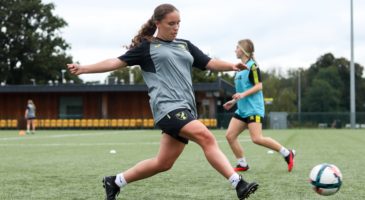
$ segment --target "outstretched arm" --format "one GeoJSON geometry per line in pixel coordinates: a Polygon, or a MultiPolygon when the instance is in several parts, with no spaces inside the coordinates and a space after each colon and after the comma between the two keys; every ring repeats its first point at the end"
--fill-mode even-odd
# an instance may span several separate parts
{"type": "Polygon", "coordinates": [[[98,73],[112,71],[122,67],[126,67],[127,65],[127,63],[117,58],[111,58],[94,64],[86,65],[81,65],[73,63],[74,64],[67,64],[67,66],[69,70],[72,74],[78,75],[88,73],[98,73]]]}
{"type": "Polygon", "coordinates": [[[247,68],[243,63],[239,63],[235,64],[221,60],[217,59],[211,59],[207,64],[206,68],[213,71],[237,71],[247,69],[247,68]]]}

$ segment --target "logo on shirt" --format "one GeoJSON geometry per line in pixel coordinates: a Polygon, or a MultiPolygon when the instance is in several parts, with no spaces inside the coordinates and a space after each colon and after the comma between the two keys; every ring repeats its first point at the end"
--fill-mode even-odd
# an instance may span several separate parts
{"type": "Polygon", "coordinates": [[[182,44],[178,44],[178,47],[186,51],[187,49],[186,45],[182,44]]]}
{"type": "Polygon", "coordinates": [[[162,44],[157,44],[156,43],[155,48],[159,48],[161,45],[162,44]]]}
{"type": "Polygon", "coordinates": [[[182,120],[186,120],[187,118],[187,114],[183,111],[181,111],[177,113],[176,112],[175,116],[177,119],[182,120]]]}

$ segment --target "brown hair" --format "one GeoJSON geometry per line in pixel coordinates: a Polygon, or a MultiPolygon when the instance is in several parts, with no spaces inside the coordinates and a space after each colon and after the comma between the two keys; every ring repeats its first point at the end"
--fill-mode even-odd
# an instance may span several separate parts
{"type": "Polygon", "coordinates": [[[28,102],[28,104],[32,104],[34,108],[35,110],[36,108],[36,107],[34,103],[33,104],[33,100],[29,99],[28,102]]]}
{"type": "Polygon", "coordinates": [[[155,8],[154,12],[150,19],[144,24],[142,26],[137,35],[133,38],[131,43],[128,48],[133,48],[139,45],[143,39],[151,40],[157,28],[155,23],[162,20],[168,14],[174,11],[178,11],[173,5],[169,4],[161,4],[155,8]]]}

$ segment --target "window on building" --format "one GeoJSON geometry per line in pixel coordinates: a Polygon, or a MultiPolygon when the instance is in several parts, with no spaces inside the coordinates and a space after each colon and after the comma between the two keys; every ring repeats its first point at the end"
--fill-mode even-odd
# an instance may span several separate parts
{"type": "Polygon", "coordinates": [[[65,97],[60,97],[60,99],[59,104],[60,102],[59,109],[59,118],[64,119],[69,119],[82,118],[83,116],[83,104],[82,97],[80,96],[69,96],[65,97]]]}

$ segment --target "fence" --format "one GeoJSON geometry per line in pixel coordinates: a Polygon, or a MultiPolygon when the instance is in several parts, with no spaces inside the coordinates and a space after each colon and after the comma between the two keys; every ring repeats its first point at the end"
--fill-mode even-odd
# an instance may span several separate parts
{"type": "MultiPolygon", "coordinates": [[[[326,113],[316,112],[311,113],[288,113],[288,127],[293,128],[303,127],[310,128],[350,128],[350,112],[342,112],[334,113],[330,112],[326,113]]],[[[365,112],[357,112],[356,115],[356,128],[365,128],[365,112]]]]}
{"type": "MultiPolygon", "coordinates": [[[[147,129],[151,129],[155,128],[154,119],[130,118],[124,119],[35,119],[34,123],[37,129],[138,129],[142,128],[147,129]]],[[[0,119],[0,129],[26,129],[26,121],[23,119],[0,119]]],[[[217,128],[217,119],[198,119],[209,128],[217,128]]]]}
{"type": "MultiPolygon", "coordinates": [[[[263,129],[290,128],[350,128],[350,112],[344,112],[335,113],[329,112],[313,112],[309,113],[286,113],[280,116],[287,116],[284,120],[280,119],[280,126],[277,125],[270,112],[263,120],[263,129]],[[282,123],[285,123],[283,127],[282,123]]],[[[40,129],[117,129],[144,128],[150,129],[154,128],[154,123],[153,119],[131,118],[129,119],[36,119],[35,122],[36,126],[40,129]]],[[[234,113],[230,112],[218,113],[216,118],[198,119],[209,128],[215,128],[226,129],[234,113]]],[[[25,125],[26,123],[24,119],[0,119],[0,129],[25,129],[25,125]]],[[[356,115],[356,128],[365,128],[365,112],[358,112],[356,115]]]]}
{"type": "MultiPolygon", "coordinates": [[[[338,113],[330,112],[319,112],[291,113],[287,112],[289,113],[285,113],[287,117],[285,123],[287,128],[346,128],[350,128],[350,112],[336,112],[338,113]]],[[[220,113],[217,115],[218,127],[223,129],[227,128],[230,120],[234,113],[224,112],[226,113],[220,113]]],[[[275,125],[272,113],[267,113],[263,121],[263,128],[270,129],[276,129],[275,125]]],[[[365,128],[365,112],[357,112],[356,115],[356,128],[365,128]]],[[[282,127],[281,125],[277,127],[282,127]]]]}

